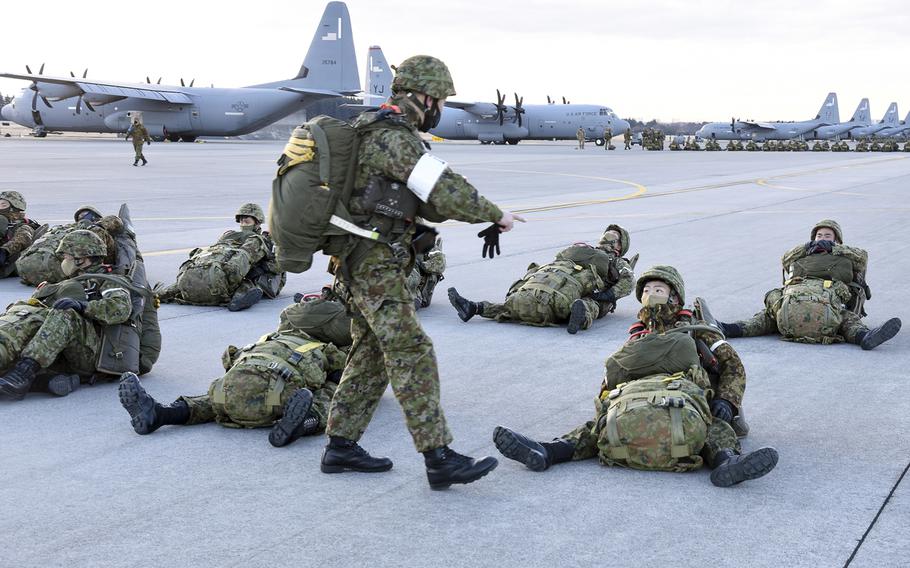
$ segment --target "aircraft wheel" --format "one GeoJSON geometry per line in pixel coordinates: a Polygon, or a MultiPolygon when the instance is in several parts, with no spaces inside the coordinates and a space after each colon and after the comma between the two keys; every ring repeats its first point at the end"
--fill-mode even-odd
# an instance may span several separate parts
{"type": "Polygon", "coordinates": [[[166,137],[168,141],[174,142],[178,142],[180,140],[180,136],[176,134],[168,134],[166,137]]]}
{"type": "Polygon", "coordinates": [[[518,144],[520,140],[518,139],[506,139],[506,143],[510,145],[516,145],[518,144]]]}
{"type": "Polygon", "coordinates": [[[196,136],[188,135],[185,136],[181,136],[180,139],[181,141],[190,143],[195,142],[196,138],[196,136]]]}
{"type": "Polygon", "coordinates": [[[487,145],[491,144],[491,141],[487,140],[481,140],[480,143],[482,145],[487,145]]]}
{"type": "Polygon", "coordinates": [[[599,146],[604,146],[605,142],[606,141],[602,138],[598,138],[594,140],[595,145],[601,147],[599,146]]]}

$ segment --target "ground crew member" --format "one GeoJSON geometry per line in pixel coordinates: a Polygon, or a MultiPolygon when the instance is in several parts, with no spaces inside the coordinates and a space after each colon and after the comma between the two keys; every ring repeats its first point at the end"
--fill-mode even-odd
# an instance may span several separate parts
{"type": "Polygon", "coordinates": [[[576,133],[576,136],[578,141],[578,145],[577,149],[583,150],[585,143],[585,132],[583,127],[579,127],[576,133]]]}
{"type": "Polygon", "coordinates": [[[631,150],[632,134],[631,129],[628,127],[624,133],[624,150],[631,150]]]}
{"type": "Polygon", "coordinates": [[[704,464],[711,468],[711,482],[716,486],[727,487],[768,474],[778,462],[778,452],[769,446],[743,455],[732,423],[741,404],[746,384],[745,370],[737,353],[720,335],[696,319],[691,311],[684,309],[684,283],[678,272],[671,266],[656,266],[643,273],[636,283],[636,296],[642,304],[638,321],[630,327],[630,339],[607,362],[595,419],[550,442],[538,442],[501,426],[494,429],[494,442],[502,454],[525,465],[533,471],[544,471],[554,464],[597,457],[605,465],[676,471],[696,469],[704,464]],[[635,388],[649,379],[660,384],[656,400],[680,401],[667,405],[672,419],[673,407],[684,407],[697,412],[696,426],[703,428],[698,436],[689,434],[680,421],[678,434],[672,425],[665,435],[649,418],[654,417],[657,404],[638,405],[647,411],[637,419],[634,413],[620,419],[617,415],[627,409],[635,409],[635,402],[653,397],[643,390],[636,401],[635,388]],[[706,351],[716,360],[711,366],[701,362],[698,351],[706,351]],[[647,351],[649,343],[673,348],[662,352],[647,351]],[[660,462],[636,461],[636,454],[661,458],[660,462]],[[681,404],[689,398],[685,394],[700,399],[701,405],[681,404]],[[622,399],[625,389],[633,395],[619,405],[611,403],[622,399]],[[673,454],[665,448],[673,443],[673,454]]]}
{"type": "Polygon", "coordinates": [[[611,127],[607,127],[604,132],[605,150],[609,150],[612,149],[611,142],[613,135],[611,127]]]}
{"type": "Polygon", "coordinates": [[[135,155],[133,166],[137,166],[141,159],[143,167],[148,163],[143,154],[143,143],[150,145],[151,139],[147,130],[139,121],[135,118],[133,123],[126,133],[125,139],[133,138],[132,142],[134,147],[135,155]]]}
{"type": "Polygon", "coordinates": [[[476,460],[449,449],[452,437],[439,401],[439,375],[432,342],[420,325],[407,284],[411,242],[416,229],[414,222],[384,216],[363,197],[369,182],[374,186],[406,184],[419,200],[418,215],[440,221],[450,218],[472,223],[487,222],[496,224],[481,232],[491,255],[498,247],[498,232],[510,230],[519,216],[503,211],[479,194],[463,177],[453,172],[445,163],[427,153],[420,135],[438,124],[446,98],[456,93],[446,64],[435,58],[421,55],[408,58],[398,67],[391,87],[392,97],[379,111],[362,113],[354,126],[372,125],[361,140],[350,212],[356,225],[382,233],[384,242],[362,238],[343,259],[333,259],[333,270],[346,295],[345,301],[352,316],[353,345],[330,408],[326,432],[330,439],[322,458],[321,468],[326,474],[347,471],[380,472],[392,468],[392,460],[371,456],[357,444],[389,383],[401,407],[417,450],[423,453],[430,487],[439,490],[457,483],[469,483],[489,473],[498,463],[492,456],[476,460]]]}

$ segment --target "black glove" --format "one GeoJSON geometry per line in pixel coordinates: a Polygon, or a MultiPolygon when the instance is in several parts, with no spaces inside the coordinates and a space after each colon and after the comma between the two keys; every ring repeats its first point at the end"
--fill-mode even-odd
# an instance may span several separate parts
{"type": "Polygon", "coordinates": [[[148,146],[149,145],[151,144],[151,140],[147,140],[146,142],[148,146]]]}
{"type": "Polygon", "coordinates": [[[815,254],[823,252],[831,253],[835,244],[834,241],[826,240],[817,240],[806,244],[806,250],[809,255],[815,254]]]}
{"type": "Polygon", "coordinates": [[[482,251],[482,257],[494,258],[496,255],[501,254],[499,243],[499,238],[501,231],[501,226],[495,223],[487,228],[477,233],[477,237],[484,239],[484,243],[482,251]]]}
{"type": "Polygon", "coordinates": [[[295,303],[300,303],[300,301],[304,298],[304,294],[299,292],[294,294],[293,299],[295,303]]]}
{"type": "Polygon", "coordinates": [[[71,309],[82,315],[87,306],[87,302],[78,300],[71,298],[60,298],[54,302],[52,307],[55,309],[62,310],[71,309]]]}
{"type": "Polygon", "coordinates": [[[256,281],[260,277],[265,274],[266,274],[266,270],[258,264],[255,264],[249,271],[246,276],[247,279],[251,281],[256,281]]]}
{"type": "Polygon", "coordinates": [[[421,255],[430,251],[435,245],[438,232],[435,228],[420,224],[417,224],[415,233],[412,239],[412,246],[416,254],[421,255]]]}
{"type": "Polygon", "coordinates": [[[711,412],[714,417],[728,423],[731,423],[734,416],[734,410],[732,404],[723,399],[716,398],[711,401],[710,406],[711,412]]]}
{"type": "Polygon", "coordinates": [[[608,302],[615,304],[616,299],[615,294],[612,288],[608,288],[608,289],[600,291],[594,291],[591,295],[592,299],[596,301],[608,302]]]}
{"type": "Polygon", "coordinates": [[[4,249],[0,249],[0,266],[5,266],[7,263],[9,259],[9,252],[4,249]]]}

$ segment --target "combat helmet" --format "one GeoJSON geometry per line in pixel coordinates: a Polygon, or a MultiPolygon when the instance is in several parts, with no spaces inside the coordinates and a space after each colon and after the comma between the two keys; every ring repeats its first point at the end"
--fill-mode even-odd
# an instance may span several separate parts
{"type": "Polygon", "coordinates": [[[79,223],[80,219],[80,213],[86,212],[90,212],[98,218],[96,219],[100,219],[104,216],[97,209],[92,206],[88,205],[84,205],[78,209],[74,213],[74,221],[79,223]]]}
{"type": "Polygon", "coordinates": [[[435,99],[440,99],[455,95],[454,83],[447,67],[442,61],[434,57],[426,55],[416,55],[405,60],[395,68],[396,73],[390,89],[396,93],[409,91],[426,94],[435,99]]]}
{"type": "Polygon", "coordinates": [[[654,280],[658,280],[664,282],[670,286],[676,294],[679,299],[680,306],[685,304],[685,291],[683,279],[679,273],[674,267],[666,265],[658,265],[650,268],[640,275],[636,283],[636,299],[641,302],[644,287],[647,282],[654,280]]]}
{"type": "Polygon", "coordinates": [[[628,231],[622,227],[616,224],[610,224],[605,230],[603,235],[598,243],[598,247],[602,247],[605,242],[605,236],[608,231],[617,231],[620,235],[620,241],[621,249],[620,256],[624,256],[628,251],[630,247],[630,235],[628,231]]]}
{"type": "Polygon", "coordinates": [[[841,227],[836,221],[829,219],[824,219],[815,224],[815,225],[812,229],[810,236],[810,240],[814,241],[816,232],[820,228],[829,228],[833,230],[838,244],[843,244],[843,235],[841,227]]]}
{"type": "Polygon", "coordinates": [[[241,205],[235,214],[235,221],[239,222],[241,216],[248,216],[254,218],[257,224],[262,224],[265,217],[262,208],[258,205],[254,203],[246,203],[241,205]]]}
{"type": "Polygon", "coordinates": [[[88,230],[80,229],[71,232],[64,236],[60,242],[55,252],[59,256],[67,253],[75,258],[100,257],[107,256],[107,247],[100,237],[88,230]]]}
{"type": "Polygon", "coordinates": [[[25,211],[27,207],[26,201],[20,192],[12,190],[7,190],[0,192],[0,199],[5,199],[10,203],[11,207],[21,211],[25,211]]]}

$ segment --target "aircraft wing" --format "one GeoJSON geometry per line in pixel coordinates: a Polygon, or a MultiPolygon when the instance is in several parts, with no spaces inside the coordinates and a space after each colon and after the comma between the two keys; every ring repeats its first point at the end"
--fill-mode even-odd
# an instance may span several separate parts
{"type": "Polygon", "coordinates": [[[769,123],[759,122],[744,120],[740,120],[736,122],[750,126],[754,128],[765,130],[776,130],[775,126],[769,123]]]}
{"type": "Polygon", "coordinates": [[[303,88],[291,87],[287,86],[283,86],[278,88],[280,90],[287,91],[305,95],[310,95],[322,97],[338,97],[351,95],[356,93],[341,92],[327,89],[303,88]]]}
{"type": "Polygon", "coordinates": [[[193,100],[184,93],[172,87],[150,84],[135,84],[116,82],[91,81],[83,78],[61,77],[42,75],[7,73],[0,73],[0,77],[32,81],[40,83],[50,83],[77,87],[85,94],[96,94],[121,98],[132,97],[162,102],[184,104],[193,104],[193,100]]]}
{"type": "Polygon", "coordinates": [[[491,103],[475,102],[467,102],[451,101],[447,100],[445,103],[445,107],[457,108],[476,115],[483,116],[489,116],[496,115],[497,111],[497,106],[491,103]]]}

